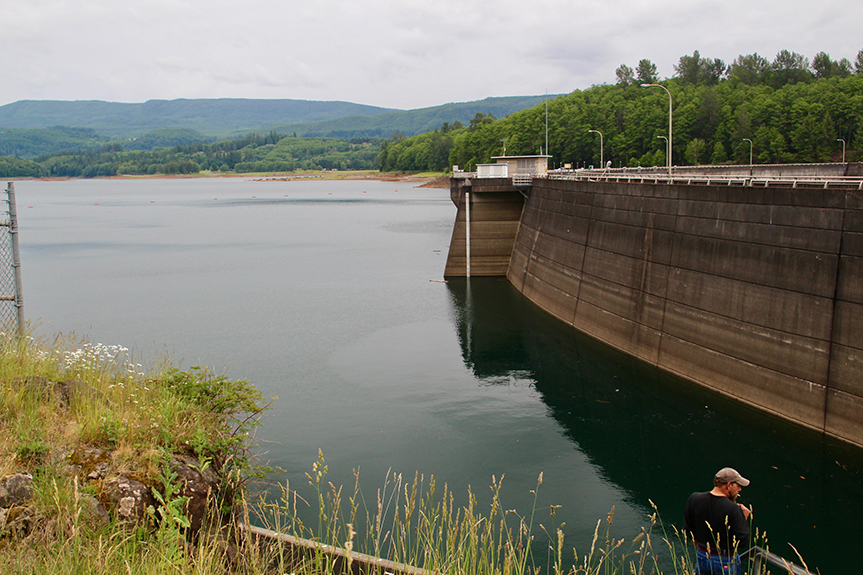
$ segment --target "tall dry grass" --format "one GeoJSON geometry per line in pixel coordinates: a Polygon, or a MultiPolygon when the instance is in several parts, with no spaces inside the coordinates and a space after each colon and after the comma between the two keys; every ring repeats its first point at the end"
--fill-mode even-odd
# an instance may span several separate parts
{"type": "MultiPolygon", "coordinates": [[[[657,512],[645,518],[645,525],[631,541],[614,536],[612,529],[614,510],[597,522],[590,548],[581,553],[566,545],[563,526],[554,524],[557,505],[537,508],[537,497],[543,478],[541,472],[533,490],[534,504],[526,515],[505,507],[501,497],[503,478],[491,478],[491,502],[480,507],[476,496],[469,488],[466,505],[456,505],[454,495],[445,484],[440,487],[433,478],[427,479],[417,474],[408,479],[391,472],[368,507],[360,489],[358,473],[350,491],[326,481],[328,468],[321,452],[306,478],[313,491],[307,501],[285,482],[276,500],[260,499],[255,506],[259,521],[273,530],[308,539],[349,552],[357,550],[398,563],[419,567],[431,573],[453,575],[537,575],[544,573],[559,575],[661,574],[692,575],[693,563],[689,549],[676,532],[666,533],[657,512]]],[[[332,573],[332,557],[321,554],[307,557],[302,567],[310,573],[332,573]]],[[[299,573],[295,564],[280,563],[281,571],[299,573]]]]}

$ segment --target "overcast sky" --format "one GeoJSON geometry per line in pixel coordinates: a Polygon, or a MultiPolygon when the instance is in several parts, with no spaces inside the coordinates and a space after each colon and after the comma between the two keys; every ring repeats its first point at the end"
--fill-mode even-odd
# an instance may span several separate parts
{"type": "Polygon", "coordinates": [[[655,62],[661,78],[670,77],[679,58],[698,49],[703,57],[721,58],[730,64],[738,55],[757,52],[771,61],[779,50],[787,49],[811,58],[820,51],[853,61],[863,45],[863,3],[859,0],[482,0],[3,0],[0,4],[0,63],[0,105],[26,99],[91,100],[141,102],[151,99],[240,97],[339,100],[392,108],[412,109],[495,96],[557,94],[615,81],[615,70],[622,62],[634,68],[642,57],[655,62]]]}

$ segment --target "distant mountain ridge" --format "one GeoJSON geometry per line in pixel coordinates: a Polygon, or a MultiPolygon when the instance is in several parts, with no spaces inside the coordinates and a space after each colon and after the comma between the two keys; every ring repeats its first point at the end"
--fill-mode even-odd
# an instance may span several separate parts
{"type": "Polygon", "coordinates": [[[142,103],[126,103],[88,101],[24,100],[0,106],[0,128],[41,129],[58,126],[90,129],[113,138],[135,138],[159,129],[183,129],[194,130],[212,138],[225,138],[245,135],[252,132],[263,133],[273,130],[283,133],[295,133],[300,136],[361,137],[388,137],[396,131],[409,136],[438,128],[444,122],[469,122],[478,112],[503,117],[520,110],[534,106],[553,96],[516,96],[512,97],[494,97],[472,102],[446,104],[439,106],[414,110],[398,110],[338,101],[235,99],[198,99],[152,100],[142,103]]]}
{"type": "Polygon", "coordinates": [[[0,106],[0,127],[13,128],[44,128],[59,126],[90,128],[100,133],[117,138],[137,137],[156,129],[169,128],[192,129],[211,136],[224,136],[258,130],[267,126],[283,123],[324,121],[346,116],[362,116],[384,112],[389,109],[345,102],[323,102],[299,100],[215,99],[179,99],[175,100],[152,100],[142,103],[123,103],[96,101],[24,100],[0,106]]]}
{"type": "Polygon", "coordinates": [[[460,103],[451,103],[433,107],[413,110],[393,110],[366,116],[356,116],[313,122],[303,122],[276,125],[272,128],[279,133],[296,133],[301,136],[350,138],[359,137],[380,137],[389,138],[394,132],[403,132],[407,137],[432,131],[441,127],[444,122],[451,124],[457,120],[466,126],[477,113],[492,114],[499,119],[518,111],[536,106],[544,101],[558,96],[540,96],[489,97],[483,100],[460,103]]]}

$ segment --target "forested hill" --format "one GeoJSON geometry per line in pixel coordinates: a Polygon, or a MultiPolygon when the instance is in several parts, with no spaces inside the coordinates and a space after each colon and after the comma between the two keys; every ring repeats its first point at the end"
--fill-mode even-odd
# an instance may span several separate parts
{"type": "Polygon", "coordinates": [[[218,139],[274,131],[312,137],[389,137],[396,131],[409,136],[437,128],[444,122],[467,122],[479,112],[501,117],[538,104],[545,96],[501,97],[463,103],[452,103],[425,109],[397,110],[336,101],[233,99],[203,99],[151,100],[144,103],[117,103],[97,101],[22,101],[0,106],[0,128],[41,129],[58,126],[91,129],[100,134],[122,139],[135,138],[159,129],[179,129],[194,130],[209,138],[218,139]]]}
{"type": "Polygon", "coordinates": [[[396,138],[383,142],[378,164],[383,171],[439,170],[455,164],[468,169],[505,153],[510,155],[550,153],[550,168],[567,164],[580,167],[611,162],[613,166],[665,166],[670,97],[673,104],[672,160],[673,165],[819,162],[863,160],[863,49],[853,64],[846,57],[836,61],[822,51],[812,59],[782,49],[772,62],[757,54],[741,55],[729,65],[717,58],[703,58],[698,51],[680,58],[673,78],[659,81],[655,64],[643,58],[635,69],[623,64],[616,71],[617,83],[576,91],[550,100],[547,107],[537,106],[500,119],[479,113],[468,125],[448,126],[409,138],[396,138]]]}
{"type": "Polygon", "coordinates": [[[373,138],[377,137],[390,138],[393,134],[411,136],[438,129],[442,124],[458,122],[466,124],[479,113],[502,118],[519,111],[539,105],[545,100],[557,97],[557,95],[541,96],[491,97],[483,100],[460,103],[450,103],[434,107],[404,111],[396,110],[368,116],[355,116],[317,122],[304,122],[275,125],[270,128],[280,133],[292,133],[306,137],[363,138],[373,138]]]}
{"type": "Polygon", "coordinates": [[[276,124],[325,121],[348,116],[365,116],[385,112],[389,109],[346,102],[332,101],[237,99],[179,99],[175,100],[152,100],[142,103],[122,103],[98,101],[44,101],[26,100],[0,106],[0,128],[44,128],[58,126],[92,129],[99,133],[116,138],[136,137],[157,129],[172,128],[192,129],[212,137],[226,137],[232,135],[264,130],[276,124]]]}

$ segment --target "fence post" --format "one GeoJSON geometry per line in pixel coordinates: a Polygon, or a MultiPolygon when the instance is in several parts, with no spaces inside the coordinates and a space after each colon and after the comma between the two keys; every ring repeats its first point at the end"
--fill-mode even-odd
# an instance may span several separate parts
{"type": "Polygon", "coordinates": [[[22,337],[24,333],[24,321],[23,298],[20,255],[18,236],[17,210],[14,186],[14,182],[8,182],[7,191],[7,197],[9,220],[8,224],[11,247],[11,262],[13,285],[11,287],[14,293],[10,296],[6,296],[1,299],[13,302],[17,312],[15,318],[17,325],[16,333],[18,337],[22,337]]]}

